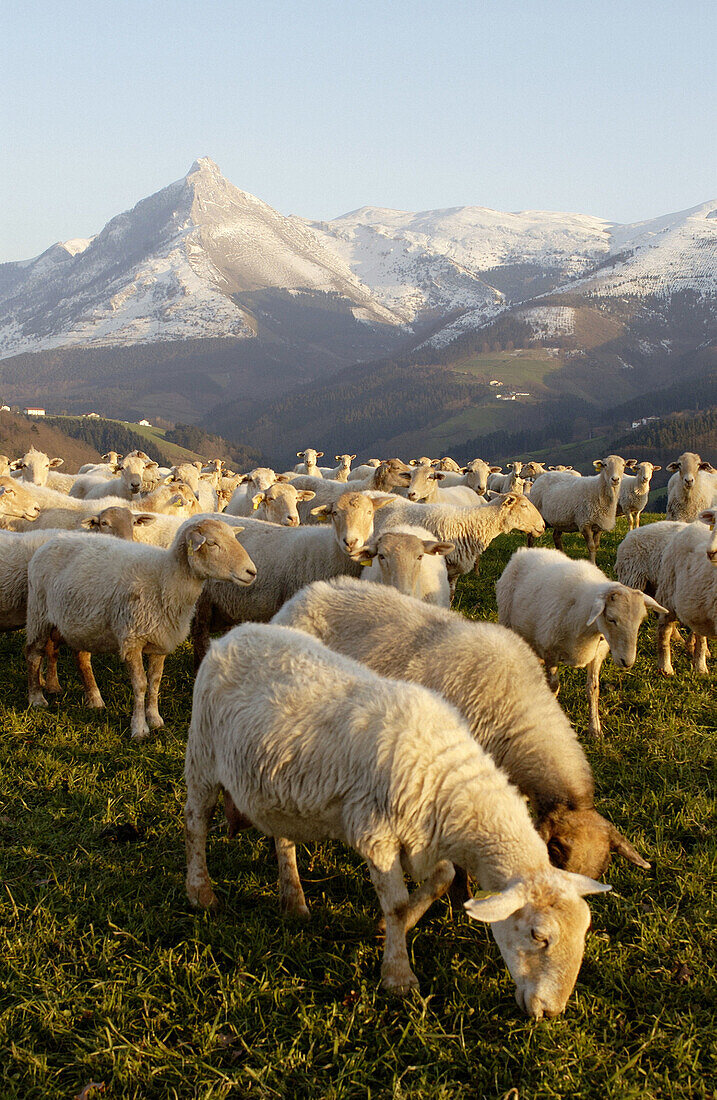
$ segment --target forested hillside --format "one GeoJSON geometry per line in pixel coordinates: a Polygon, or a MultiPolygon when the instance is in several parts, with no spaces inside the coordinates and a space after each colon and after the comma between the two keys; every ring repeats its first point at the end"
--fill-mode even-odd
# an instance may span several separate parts
{"type": "Polygon", "coordinates": [[[27,417],[20,414],[0,412],[0,452],[12,459],[21,456],[33,446],[53,457],[60,457],[64,459],[63,472],[74,473],[84,463],[100,460],[101,454],[91,440],[73,437],[58,426],[44,419],[27,417]]]}

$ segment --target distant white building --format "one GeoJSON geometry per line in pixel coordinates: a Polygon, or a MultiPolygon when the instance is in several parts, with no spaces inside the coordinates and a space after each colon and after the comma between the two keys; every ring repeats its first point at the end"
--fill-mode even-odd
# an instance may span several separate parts
{"type": "Polygon", "coordinates": [[[652,416],[650,417],[644,417],[639,419],[632,422],[631,427],[633,430],[646,425],[651,422],[659,421],[660,418],[656,416],[652,416]]]}
{"type": "Polygon", "coordinates": [[[490,380],[489,385],[492,386],[499,386],[503,385],[503,381],[492,379],[494,380],[490,380]]]}
{"type": "Polygon", "coordinates": [[[4,404],[0,406],[0,411],[11,411],[9,406],[4,404]]]}
{"type": "Polygon", "coordinates": [[[83,414],[83,418],[94,419],[101,419],[100,414],[99,414],[95,412],[92,412],[87,414],[83,414]]]}
{"type": "Polygon", "coordinates": [[[28,407],[23,409],[24,414],[28,416],[44,417],[46,415],[46,411],[44,408],[36,407],[28,407]]]}
{"type": "Polygon", "coordinates": [[[148,426],[152,427],[151,422],[146,419],[142,419],[138,422],[139,426],[148,426]]]}

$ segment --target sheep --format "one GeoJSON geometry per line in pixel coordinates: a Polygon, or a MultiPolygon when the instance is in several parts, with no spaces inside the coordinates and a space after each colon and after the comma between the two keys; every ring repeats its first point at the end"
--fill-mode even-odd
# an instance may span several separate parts
{"type": "Polygon", "coordinates": [[[522,463],[521,476],[534,480],[546,473],[553,472],[569,473],[572,477],[579,477],[582,475],[571,466],[561,465],[555,465],[547,466],[535,460],[532,460],[526,463],[522,463]]]}
{"type": "MultiPolygon", "coordinates": [[[[364,481],[351,481],[346,484],[299,475],[294,479],[293,484],[298,488],[315,491],[315,507],[337,501],[348,487],[354,492],[363,491],[388,492],[409,486],[412,469],[399,459],[390,459],[373,468],[371,473],[364,481]]],[[[315,512],[315,508],[301,506],[299,512],[302,523],[316,522],[310,518],[315,512]]]]}
{"type": "Polygon", "coordinates": [[[10,463],[10,467],[15,472],[14,476],[25,482],[41,486],[47,485],[59,492],[67,493],[71,489],[75,479],[72,475],[61,475],[56,473],[58,467],[64,464],[64,459],[57,457],[50,459],[48,455],[38,450],[33,446],[22,458],[10,463]]]}
{"type": "Polygon", "coordinates": [[[406,525],[400,525],[384,529],[363,548],[359,563],[367,565],[361,579],[380,584],[390,585],[402,593],[439,606],[450,607],[451,598],[445,556],[454,549],[453,543],[437,541],[426,528],[406,525]]]}
{"type": "Polygon", "coordinates": [[[258,520],[240,520],[246,529],[242,541],[259,569],[259,579],[250,591],[240,591],[234,586],[217,582],[208,583],[198,602],[191,630],[196,667],[208,649],[210,629],[231,626],[242,621],[268,621],[291,596],[307,583],[340,575],[360,576],[362,572],[360,561],[362,549],[373,533],[375,511],[386,504],[390,498],[374,499],[366,493],[344,492],[339,501],[319,507],[318,521],[331,523],[331,530],[324,530],[315,526],[288,528],[258,520]]]}
{"type": "Polygon", "coordinates": [[[695,636],[693,655],[693,671],[699,675],[707,675],[707,639],[717,635],[717,508],[701,510],[695,523],[688,524],[668,541],[663,553],[658,579],[656,598],[668,609],[661,618],[657,638],[658,668],[666,677],[674,672],[671,660],[671,640],[674,623],[678,620],[690,628],[695,636]]]}
{"type": "Polygon", "coordinates": [[[517,460],[508,464],[509,473],[505,474],[501,472],[491,473],[487,481],[488,488],[500,493],[515,491],[522,491],[522,483],[523,479],[520,477],[522,468],[522,462],[517,460]],[[519,485],[516,489],[516,479],[521,480],[519,485]]]}
{"type": "Polygon", "coordinates": [[[599,672],[608,651],[619,668],[631,668],[636,658],[637,633],[648,609],[662,614],[666,610],[650,596],[609,579],[591,562],[572,560],[559,550],[519,548],[512,556],[496,585],[499,622],[519,634],[535,651],[546,667],[548,683],[557,696],[559,689],[558,664],[586,669],[586,689],[589,707],[588,733],[596,737],[602,733],[599,715],[599,672]]]}
{"type": "Polygon", "coordinates": [[[17,529],[22,525],[28,525],[37,521],[41,510],[32,492],[18,481],[4,474],[0,479],[0,529],[5,530],[17,529]]]}
{"type": "Polygon", "coordinates": [[[687,524],[667,520],[658,522],[630,531],[618,546],[615,563],[615,571],[619,581],[624,585],[635,588],[654,596],[657,589],[661,561],[668,541],[687,524]]]}
{"type": "Polygon", "coordinates": [[[462,485],[466,485],[480,496],[486,495],[488,477],[493,473],[500,473],[501,466],[492,466],[480,459],[475,459],[466,465],[460,474],[452,472],[447,473],[441,483],[441,487],[447,488],[462,485]]]}
{"type": "Polygon", "coordinates": [[[614,530],[616,520],[616,511],[620,486],[627,462],[618,455],[609,455],[605,460],[594,460],[593,466],[598,472],[595,476],[575,478],[566,472],[545,473],[535,481],[531,494],[531,500],[541,513],[546,526],[552,528],[555,548],[562,551],[562,534],[567,531],[580,531],[587,545],[590,561],[595,564],[602,532],[614,530]]]}
{"type": "Polygon", "coordinates": [[[139,495],[138,501],[147,511],[186,517],[201,512],[201,505],[192,491],[184,482],[176,481],[172,479],[148,493],[143,493],[139,495]]]}
{"type": "Polygon", "coordinates": [[[306,450],[296,453],[298,458],[303,459],[303,461],[294,467],[294,472],[310,476],[321,477],[322,475],[318,467],[318,459],[323,456],[324,452],[318,451],[312,448],[307,448],[306,450]]]}
{"type": "Polygon", "coordinates": [[[418,984],[406,951],[406,933],[451,883],[454,860],[466,867],[492,895],[467,902],[468,916],[488,923],[516,985],[516,1002],[530,1017],[554,1016],[563,1010],[577,978],[591,915],[583,897],[610,887],[550,866],[546,846],[533,827],[523,800],[477,744],[453,706],[418,685],[388,681],[297,631],[275,626],[243,625],[213,645],[196,679],[187,745],[185,824],[188,899],[195,907],[217,906],[206,864],[206,831],[221,788],[227,789],[236,817],[274,838],[279,865],[280,900],[285,911],[307,917],[308,911],[296,864],[295,843],[332,838],[350,845],[365,859],[381,905],[386,937],[381,973],[384,988],[402,993],[418,984]],[[423,884],[409,898],[404,871],[423,884]]]}
{"type": "MultiPolygon", "coordinates": [[[[447,475],[441,471],[423,465],[419,465],[413,468],[408,487],[405,491],[407,499],[416,502],[451,504],[458,507],[470,507],[485,502],[466,484],[443,488],[443,482],[447,475]]],[[[464,480],[469,475],[463,475],[464,480]]]]}
{"type": "Polygon", "coordinates": [[[524,495],[509,494],[497,497],[484,505],[479,502],[472,508],[461,508],[440,504],[416,504],[393,497],[391,505],[382,510],[377,522],[378,529],[399,523],[417,524],[430,530],[437,540],[453,542],[455,548],[446,559],[452,596],[458,576],[477,569],[481,554],[498,535],[518,530],[539,538],[544,533],[545,526],[539,512],[524,495]]]}
{"type": "Polygon", "coordinates": [[[409,460],[409,465],[413,467],[423,467],[432,468],[433,466],[434,460],[426,456],[421,457],[416,459],[409,460]]]}
{"type": "Polygon", "coordinates": [[[80,529],[83,519],[96,513],[99,503],[105,508],[110,506],[127,507],[127,501],[119,497],[103,497],[100,502],[93,500],[79,500],[44,487],[34,485],[29,487],[24,500],[33,502],[29,514],[24,517],[5,518],[1,523],[5,528],[18,531],[55,528],[66,530],[80,529]]]}
{"type": "Polygon", "coordinates": [[[123,455],[115,451],[111,451],[102,456],[101,463],[86,463],[79,468],[78,474],[97,474],[109,477],[114,473],[114,467],[122,460],[123,455]]]}
{"type": "Polygon", "coordinates": [[[230,515],[251,515],[253,510],[252,499],[256,493],[264,492],[279,480],[285,482],[289,480],[287,475],[277,475],[273,469],[259,467],[242,476],[224,512],[230,515]]]}
{"type": "Polygon", "coordinates": [[[88,500],[96,500],[108,496],[120,497],[128,501],[139,495],[143,489],[150,490],[155,487],[152,475],[158,468],[158,464],[137,454],[131,454],[124,457],[115,467],[116,476],[108,479],[85,475],[78,477],[69,494],[73,498],[88,500]]]}
{"type": "Polygon", "coordinates": [[[182,482],[192,490],[199,503],[201,511],[216,511],[218,503],[216,488],[219,480],[216,470],[212,473],[202,474],[202,462],[196,461],[179,464],[171,467],[171,477],[178,482],[182,482]]]}
{"type": "Polygon", "coordinates": [[[634,476],[625,474],[621,484],[618,499],[617,514],[627,516],[629,530],[640,526],[640,516],[647,505],[652,475],[663,467],[646,461],[635,466],[636,472],[634,476]]]}
{"type": "Polygon", "coordinates": [[[214,519],[191,519],[185,522],[168,550],[119,541],[109,544],[105,540],[63,536],[49,541],[35,553],[28,566],[27,659],[30,706],[48,706],[39,683],[39,667],[48,639],[59,636],[76,651],[89,707],[105,706],[92,673],[90,654],[94,652],[117,652],[127,665],[135,698],[130,730],[134,740],[143,740],[164,722],[158,711],[158,694],[165,658],[187,637],[194,606],[207,579],[231,581],[238,586],[250,585],[257,574],[253,562],[236,538],[239,532],[214,519]],[[143,653],[148,655],[148,679],[143,666],[143,653]]]}
{"type": "Polygon", "coordinates": [[[375,468],[381,464],[381,459],[372,458],[366,462],[352,469],[348,476],[348,481],[359,480],[364,480],[369,477],[375,468]]]}
{"type": "Polygon", "coordinates": [[[329,647],[362,662],[385,677],[414,681],[441,694],[461,712],[477,742],[529,800],[553,863],[565,869],[595,877],[604,874],[612,850],[643,869],[650,867],[625,837],[594,808],[594,785],[591,769],[570,722],[547,685],[540,662],[526,643],[503,627],[492,623],[470,621],[450,610],[427,605],[391,589],[380,591],[344,576],[329,582],[318,582],[302,590],[275,615],[274,622],[310,633],[329,647]]]}
{"type": "Polygon", "coordinates": [[[463,471],[461,466],[453,459],[447,456],[435,461],[435,467],[440,470],[446,472],[462,473],[463,471]]]}
{"type": "Polygon", "coordinates": [[[265,491],[254,495],[252,499],[253,508],[258,512],[257,517],[279,525],[288,526],[299,526],[300,520],[296,504],[311,501],[315,498],[315,493],[310,490],[296,489],[293,484],[278,482],[265,491]]]}
{"type": "Polygon", "coordinates": [[[351,470],[351,462],[356,459],[356,454],[346,454],[336,455],[335,458],[339,465],[334,468],[319,468],[322,476],[329,479],[344,483],[348,480],[351,470]]]}
{"type": "Polygon", "coordinates": [[[717,497],[717,472],[709,462],[701,460],[700,455],[692,452],[685,452],[675,461],[667,465],[666,469],[674,472],[668,483],[668,499],[666,515],[667,520],[691,522],[696,519],[700,511],[711,507],[717,497]]]}
{"type": "Polygon", "coordinates": [[[93,515],[86,516],[80,523],[80,529],[110,535],[128,541],[133,541],[138,528],[146,527],[156,522],[156,515],[150,512],[137,513],[126,507],[110,506],[93,515]]]}

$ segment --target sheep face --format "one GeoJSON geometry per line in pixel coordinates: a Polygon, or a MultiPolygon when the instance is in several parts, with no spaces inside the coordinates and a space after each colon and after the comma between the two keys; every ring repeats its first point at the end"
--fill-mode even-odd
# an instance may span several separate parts
{"type": "Polygon", "coordinates": [[[615,852],[642,869],[649,869],[650,864],[644,860],[630,842],[616,829],[614,825],[592,808],[577,810],[562,806],[558,806],[542,817],[535,828],[546,842],[551,862],[561,869],[578,873],[597,879],[604,873],[610,861],[611,853],[615,852]]]}
{"type": "Polygon", "coordinates": [[[297,457],[303,460],[306,466],[308,472],[312,467],[316,467],[318,463],[318,459],[324,455],[324,452],[320,452],[312,448],[308,448],[302,452],[297,452],[297,457]]]}
{"type": "Polygon", "coordinates": [[[540,513],[527,497],[521,494],[510,493],[503,496],[501,507],[511,524],[510,530],[517,530],[531,535],[536,538],[545,533],[545,524],[540,513]]]}
{"type": "Polygon", "coordinates": [[[130,541],[134,540],[134,531],[135,527],[148,525],[155,522],[155,515],[150,513],[134,513],[128,508],[112,506],[102,510],[98,514],[84,518],[81,524],[82,528],[88,530],[130,541]]]}
{"type": "Polygon", "coordinates": [[[172,467],[172,473],[174,480],[183,482],[190,487],[194,494],[198,496],[200,471],[196,464],[190,463],[183,463],[172,467]]]}
{"type": "Polygon", "coordinates": [[[420,599],[422,595],[421,580],[422,563],[425,555],[448,555],[454,548],[454,543],[423,539],[408,533],[387,531],[376,538],[366,547],[360,560],[362,564],[371,564],[376,558],[380,570],[382,583],[394,587],[402,594],[420,599]]]}
{"type": "Polygon", "coordinates": [[[274,523],[285,526],[295,527],[299,526],[300,520],[297,508],[297,503],[313,500],[316,494],[309,490],[298,490],[290,483],[277,482],[268,489],[253,496],[252,501],[254,509],[260,509],[262,518],[274,523]]]}
{"type": "Polygon", "coordinates": [[[610,487],[615,494],[618,492],[626,466],[626,461],[621,457],[617,455],[609,455],[605,460],[596,460],[593,464],[597,472],[601,474],[606,485],[610,487]]]}
{"type": "Polygon", "coordinates": [[[146,473],[158,469],[158,464],[135,454],[127,456],[116,465],[115,472],[119,474],[128,491],[134,496],[142,492],[146,473]]]}
{"type": "Polygon", "coordinates": [[[243,586],[251,585],[255,579],[257,571],[249,555],[237,540],[243,528],[230,526],[219,520],[205,519],[190,521],[181,528],[177,535],[176,544],[184,548],[189,569],[197,578],[230,581],[243,586]]]}
{"type": "Polygon", "coordinates": [[[277,480],[277,475],[271,468],[255,468],[244,476],[242,480],[248,483],[250,490],[257,492],[263,492],[270,488],[277,480]]]}
{"type": "Polygon", "coordinates": [[[410,482],[412,468],[399,459],[395,458],[382,462],[376,470],[373,487],[381,491],[390,491],[400,487],[405,488],[410,482]]]}
{"type": "Polygon", "coordinates": [[[436,463],[436,467],[440,470],[458,473],[462,472],[461,467],[451,457],[443,457],[436,463]]]}
{"type": "Polygon", "coordinates": [[[488,477],[492,473],[498,473],[502,470],[500,466],[490,466],[481,459],[474,459],[463,470],[465,477],[465,484],[476,492],[480,496],[486,495],[488,477]]]}
{"type": "Polygon", "coordinates": [[[490,922],[492,933],[516,985],[516,1002],[532,1018],[556,1016],[563,1011],[574,986],[583,957],[585,937],[590,921],[590,911],[582,896],[611,889],[589,878],[556,869],[535,875],[532,879],[515,881],[497,894],[467,902],[465,907],[470,918],[490,922]]]}
{"type": "Polygon", "coordinates": [[[407,498],[414,502],[421,502],[429,499],[434,500],[437,492],[437,483],[445,479],[445,473],[423,465],[417,465],[411,473],[406,494],[407,498]]]}
{"type": "Polygon", "coordinates": [[[335,460],[340,464],[343,469],[350,469],[352,461],[355,460],[356,456],[355,454],[344,454],[340,455],[336,455],[335,460]]]}
{"type": "Polygon", "coordinates": [[[12,519],[19,519],[30,521],[37,519],[40,513],[40,508],[29,491],[22,487],[19,481],[8,476],[1,476],[0,481],[0,516],[12,519]]]}
{"type": "Polygon", "coordinates": [[[685,452],[674,462],[667,465],[667,470],[680,475],[680,483],[685,494],[689,494],[693,490],[699,471],[716,472],[709,462],[703,462],[698,454],[690,452],[685,452]]]}
{"type": "Polygon", "coordinates": [[[19,475],[21,480],[40,486],[46,485],[50,470],[63,465],[64,460],[60,458],[50,458],[42,452],[38,451],[33,447],[20,459],[11,464],[13,468],[19,471],[19,475]]]}
{"type": "Polygon", "coordinates": [[[638,464],[635,468],[634,472],[637,478],[637,487],[640,492],[645,492],[649,487],[653,473],[659,471],[662,467],[646,461],[638,464]]]}
{"type": "Polygon", "coordinates": [[[374,497],[367,493],[357,492],[346,492],[335,502],[312,509],[312,514],[319,517],[320,522],[332,522],[336,540],[343,551],[350,556],[354,556],[361,551],[373,533],[374,514],[376,510],[390,503],[390,498],[374,497]]]}
{"type": "Polygon", "coordinates": [[[423,456],[417,459],[410,459],[410,467],[432,467],[433,463],[433,460],[426,456],[423,456]]]}
{"type": "Polygon", "coordinates": [[[649,609],[668,615],[668,611],[646,594],[616,583],[595,599],[588,621],[587,626],[595,624],[607,641],[614,661],[617,666],[624,669],[631,668],[636,658],[638,630],[649,609]]]}

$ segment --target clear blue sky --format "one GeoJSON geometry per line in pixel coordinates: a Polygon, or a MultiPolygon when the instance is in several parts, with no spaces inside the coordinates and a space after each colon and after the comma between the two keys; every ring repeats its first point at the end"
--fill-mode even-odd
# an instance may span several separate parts
{"type": "Polygon", "coordinates": [[[367,204],[412,210],[470,204],[505,209],[577,210],[619,221],[633,221],[689,207],[717,196],[715,152],[717,4],[714,0],[343,0],[140,0],[63,0],[28,0],[5,8],[0,46],[0,210],[0,261],[33,256],[56,240],[91,235],[116,214],[185,173],[196,156],[210,155],[230,180],[287,213],[325,219],[367,204]]]}

